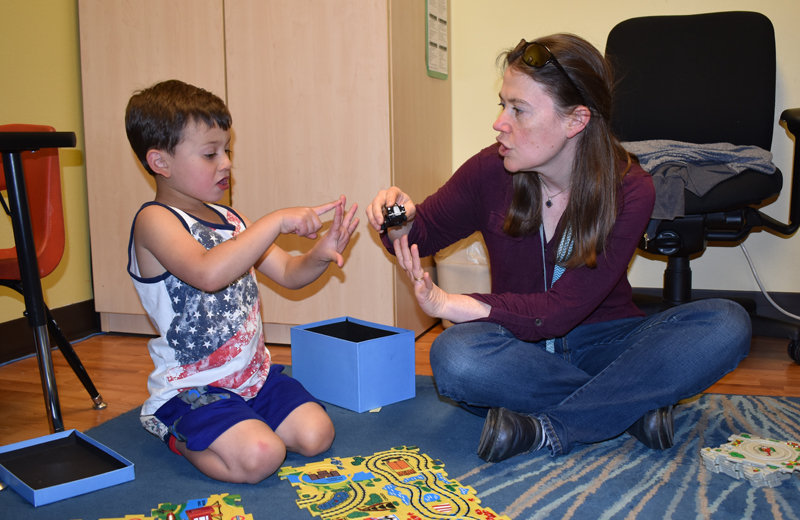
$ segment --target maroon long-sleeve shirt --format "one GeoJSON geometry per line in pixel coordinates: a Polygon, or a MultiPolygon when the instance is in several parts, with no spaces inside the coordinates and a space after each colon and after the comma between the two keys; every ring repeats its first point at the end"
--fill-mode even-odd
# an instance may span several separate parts
{"type": "MultiPolygon", "coordinates": [[[[651,176],[634,163],[624,180],[619,198],[618,219],[606,243],[605,251],[598,256],[596,268],[583,267],[567,270],[551,288],[557,242],[551,239],[546,245],[547,292],[542,264],[542,246],[539,233],[521,237],[512,237],[502,232],[503,225],[512,197],[512,175],[507,172],[497,151],[497,144],[486,148],[471,158],[435,193],[417,205],[417,212],[409,237],[409,244],[418,244],[420,256],[430,256],[443,248],[478,231],[482,233],[490,260],[492,289],[491,294],[470,294],[474,298],[492,306],[489,318],[478,320],[497,323],[507,328],[519,339],[533,341],[562,336],[578,325],[644,315],[633,303],[631,286],[627,278],[627,268],[651,215],[655,200],[655,193],[651,176]]],[[[394,249],[384,234],[384,244],[392,254],[394,249]]]]}

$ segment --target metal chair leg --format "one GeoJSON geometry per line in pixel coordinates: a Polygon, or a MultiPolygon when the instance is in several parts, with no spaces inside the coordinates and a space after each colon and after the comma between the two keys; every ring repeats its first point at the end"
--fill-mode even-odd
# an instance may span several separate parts
{"type": "MultiPolygon", "coordinates": [[[[93,408],[98,410],[106,408],[107,406],[99,392],[94,385],[89,375],[71,344],[56,322],[49,308],[45,305],[44,307],[46,320],[46,332],[49,331],[50,335],[66,360],[83,385],[93,402],[93,408]]],[[[23,295],[25,294],[21,282],[10,280],[0,280],[0,285],[8,287],[23,295]]],[[[50,352],[50,344],[48,343],[48,352],[50,352]]]]}
{"type": "Polygon", "coordinates": [[[89,375],[72,346],[60,328],[50,312],[49,308],[45,307],[48,321],[48,329],[50,333],[55,340],[57,346],[89,394],[93,402],[93,409],[103,409],[107,407],[107,403],[104,402],[102,397],[94,385],[89,375]]]}
{"type": "Polygon", "coordinates": [[[48,413],[48,422],[52,432],[60,432],[64,431],[64,426],[60,406],[52,361],[49,339],[46,325],[38,326],[33,328],[36,351],[46,408],[48,413]]]}

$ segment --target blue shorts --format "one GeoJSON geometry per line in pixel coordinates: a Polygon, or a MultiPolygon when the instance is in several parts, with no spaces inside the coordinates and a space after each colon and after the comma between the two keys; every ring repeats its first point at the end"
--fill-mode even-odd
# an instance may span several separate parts
{"type": "MultiPolygon", "coordinates": [[[[230,391],[210,386],[186,392],[169,400],[156,411],[155,417],[170,428],[170,432],[179,440],[185,440],[187,448],[194,451],[202,451],[208,448],[213,441],[234,425],[245,420],[254,419],[262,421],[274,431],[293,410],[308,402],[315,402],[325,407],[309,393],[298,381],[283,373],[284,366],[275,364],[270,367],[268,376],[263,386],[254,398],[247,400],[230,391]],[[191,399],[198,403],[202,402],[207,404],[192,404],[191,399]]],[[[169,436],[164,440],[169,444],[169,436]]]]}

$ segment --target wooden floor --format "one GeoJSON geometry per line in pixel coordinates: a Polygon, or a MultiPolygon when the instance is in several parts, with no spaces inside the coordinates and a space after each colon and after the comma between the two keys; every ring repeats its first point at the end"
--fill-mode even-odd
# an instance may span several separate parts
{"type": "MultiPolygon", "coordinates": [[[[108,406],[102,410],[94,410],[88,395],[59,352],[54,352],[53,360],[65,429],[87,430],[141,405],[147,397],[146,379],[153,366],[146,349],[147,338],[140,336],[101,334],[76,343],[74,347],[108,406]]],[[[0,366],[0,446],[50,434],[36,357],[31,357],[0,366]]],[[[750,355],[734,370],[707,391],[711,393],[800,397],[800,366],[790,360],[786,352],[787,340],[768,338],[754,338],[750,355]]],[[[431,375],[428,353],[432,342],[443,329],[439,324],[418,339],[416,343],[416,372],[421,375],[431,375]]],[[[269,346],[275,363],[291,364],[291,350],[285,346],[269,346]]]]}

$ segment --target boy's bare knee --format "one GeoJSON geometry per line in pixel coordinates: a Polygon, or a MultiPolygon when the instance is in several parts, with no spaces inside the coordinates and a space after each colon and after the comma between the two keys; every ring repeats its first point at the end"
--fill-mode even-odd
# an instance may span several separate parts
{"type": "Polygon", "coordinates": [[[315,427],[304,430],[297,437],[298,445],[295,451],[303,456],[310,457],[323,453],[331,447],[335,436],[335,431],[332,423],[328,421],[321,424],[316,424],[315,427]]]}
{"type": "Polygon", "coordinates": [[[262,440],[261,440],[242,446],[237,463],[241,477],[243,482],[252,483],[252,484],[260,482],[274,473],[278,470],[285,459],[286,453],[286,448],[282,442],[274,442],[262,440]]]}

